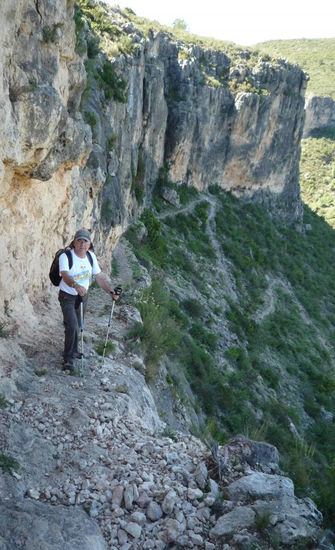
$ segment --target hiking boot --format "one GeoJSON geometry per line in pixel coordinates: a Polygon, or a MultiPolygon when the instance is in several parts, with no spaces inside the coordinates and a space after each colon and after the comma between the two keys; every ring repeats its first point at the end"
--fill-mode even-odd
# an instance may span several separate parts
{"type": "Polygon", "coordinates": [[[80,353],[82,352],[76,351],[78,352],[75,352],[73,356],[74,356],[75,359],[80,359],[85,356],[83,355],[85,354],[80,353]]]}
{"type": "Polygon", "coordinates": [[[63,371],[75,372],[74,371],[74,366],[73,362],[68,361],[64,361],[63,366],[63,371]]]}

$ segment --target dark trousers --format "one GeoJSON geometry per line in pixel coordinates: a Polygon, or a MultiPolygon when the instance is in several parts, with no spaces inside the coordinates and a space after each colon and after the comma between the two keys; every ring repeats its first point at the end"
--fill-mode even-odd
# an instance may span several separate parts
{"type": "MultiPolygon", "coordinates": [[[[74,360],[79,353],[78,346],[80,326],[80,297],[72,295],[60,290],[58,298],[62,309],[65,332],[64,350],[63,355],[64,361],[73,364],[74,360]]],[[[88,295],[82,296],[83,308],[83,317],[86,309],[88,295]]]]}

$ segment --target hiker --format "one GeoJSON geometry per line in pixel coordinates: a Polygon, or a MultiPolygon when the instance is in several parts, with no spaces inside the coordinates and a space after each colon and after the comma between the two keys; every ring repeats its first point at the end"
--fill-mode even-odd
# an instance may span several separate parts
{"type": "Polygon", "coordinates": [[[93,275],[99,286],[112,297],[113,300],[117,300],[119,296],[115,294],[105,279],[103,274],[100,269],[97,259],[93,251],[93,247],[89,232],[84,229],[80,229],[76,233],[70,246],[72,258],[72,265],[70,269],[69,264],[69,259],[67,253],[62,253],[59,257],[59,272],[61,279],[59,286],[59,300],[62,310],[65,329],[65,337],[63,357],[63,369],[72,372],[74,371],[74,360],[81,357],[78,347],[80,320],[80,303],[83,302],[83,314],[85,313],[91,276],[93,275]]]}

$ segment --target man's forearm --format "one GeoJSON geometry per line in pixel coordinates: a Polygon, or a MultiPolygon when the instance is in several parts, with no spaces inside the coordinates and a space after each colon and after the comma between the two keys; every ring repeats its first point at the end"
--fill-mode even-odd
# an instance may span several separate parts
{"type": "Polygon", "coordinates": [[[100,288],[102,288],[106,293],[110,294],[112,291],[111,286],[105,279],[103,275],[104,274],[99,273],[95,278],[100,288]]]}

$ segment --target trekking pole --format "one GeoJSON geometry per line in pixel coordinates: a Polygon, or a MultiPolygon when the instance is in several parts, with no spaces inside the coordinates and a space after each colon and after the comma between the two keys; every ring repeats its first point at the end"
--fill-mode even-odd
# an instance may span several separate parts
{"type": "Polygon", "coordinates": [[[83,371],[83,356],[84,358],[83,349],[83,301],[81,295],[80,298],[80,323],[81,341],[81,371],[80,375],[83,371]]]}
{"type": "MultiPolygon", "coordinates": [[[[115,303],[115,298],[113,298],[113,302],[112,307],[110,314],[108,323],[107,332],[104,345],[102,358],[103,356],[103,363],[104,361],[106,348],[108,340],[110,327],[111,327],[114,309],[115,303]]],[[[120,296],[122,292],[122,291],[121,287],[116,287],[113,292],[114,294],[120,296]]]]}

